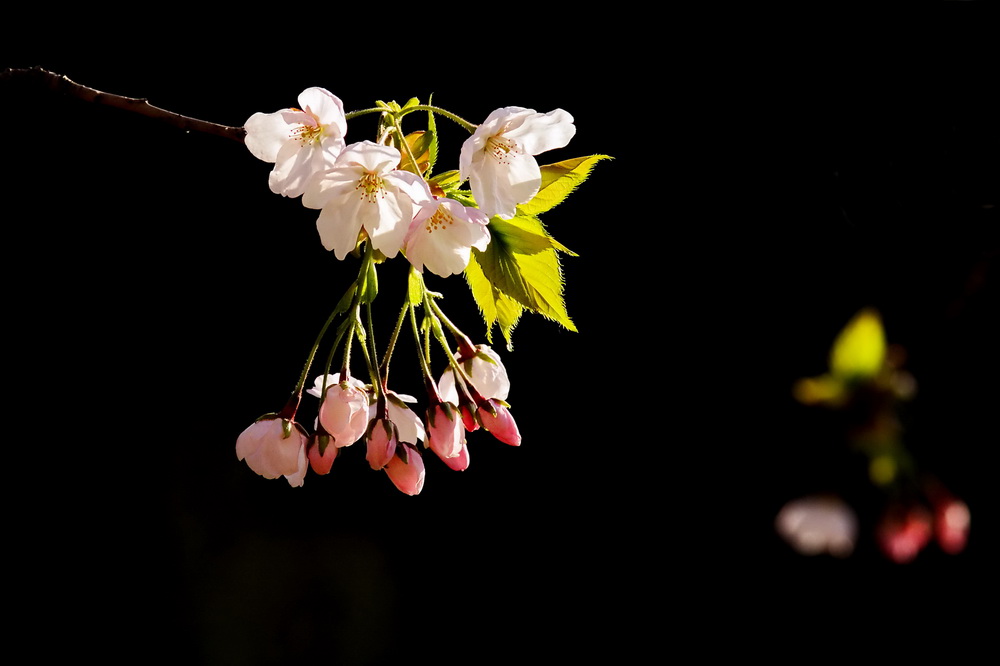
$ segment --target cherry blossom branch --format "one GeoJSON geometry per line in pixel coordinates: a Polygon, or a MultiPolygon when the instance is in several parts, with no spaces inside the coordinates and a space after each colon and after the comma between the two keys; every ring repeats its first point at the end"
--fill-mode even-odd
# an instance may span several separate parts
{"type": "Polygon", "coordinates": [[[146,116],[167,123],[185,131],[197,131],[242,142],[247,134],[244,128],[223,125],[186,116],[151,105],[145,98],[132,98],[104,92],[77,83],[66,77],[38,67],[18,69],[9,68],[0,73],[0,81],[19,79],[27,80],[53,92],[72,96],[87,102],[105,105],[146,116]]]}

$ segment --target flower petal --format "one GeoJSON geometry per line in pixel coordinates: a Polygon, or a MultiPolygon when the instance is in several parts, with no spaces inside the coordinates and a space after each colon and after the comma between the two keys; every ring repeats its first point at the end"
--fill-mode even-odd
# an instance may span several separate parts
{"type": "Polygon", "coordinates": [[[523,118],[518,127],[508,130],[504,135],[518,142],[527,154],[536,155],[546,151],[566,146],[575,135],[576,131],[573,117],[567,112],[561,109],[556,109],[545,114],[535,113],[523,118]]]}
{"type": "Polygon", "coordinates": [[[245,122],[244,127],[247,133],[244,141],[246,146],[255,157],[266,162],[274,163],[280,149],[291,137],[291,127],[285,117],[285,113],[291,109],[286,109],[273,113],[255,113],[245,122]]]}

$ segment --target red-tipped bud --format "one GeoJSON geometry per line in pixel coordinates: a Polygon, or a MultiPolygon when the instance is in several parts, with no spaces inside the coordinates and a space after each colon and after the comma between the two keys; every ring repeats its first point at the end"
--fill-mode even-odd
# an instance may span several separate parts
{"type": "Polygon", "coordinates": [[[515,422],[508,409],[505,405],[495,399],[491,399],[488,405],[484,404],[479,410],[478,415],[483,427],[492,434],[500,441],[513,446],[519,446],[521,442],[521,437],[515,422]]]}
{"type": "Polygon", "coordinates": [[[428,445],[441,458],[451,458],[459,455],[465,440],[463,421],[459,416],[455,407],[449,403],[438,403],[428,407],[426,428],[428,445]]]}
{"type": "Polygon", "coordinates": [[[395,452],[398,440],[395,427],[391,422],[385,419],[373,421],[367,436],[367,451],[366,458],[372,469],[379,470],[386,466],[392,458],[395,452]]]}
{"type": "Polygon", "coordinates": [[[338,449],[329,435],[323,434],[318,434],[313,437],[308,450],[308,457],[311,469],[317,474],[324,475],[329,473],[333,463],[338,453],[338,449]]]}
{"type": "Polygon", "coordinates": [[[877,536],[878,542],[884,554],[892,561],[898,563],[906,563],[914,560],[919,553],[928,543],[932,534],[931,517],[925,508],[917,506],[910,509],[903,515],[891,515],[884,519],[878,529],[877,536]]]}
{"type": "Polygon", "coordinates": [[[956,554],[962,551],[967,543],[971,516],[970,512],[966,504],[960,500],[954,499],[949,499],[936,507],[934,516],[935,534],[936,540],[943,551],[950,554],[956,554]]]}
{"type": "Polygon", "coordinates": [[[474,413],[466,406],[462,405],[460,408],[461,414],[465,429],[469,432],[473,432],[479,428],[479,424],[476,420],[474,413]]]}
{"type": "Polygon", "coordinates": [[[412,496],[420,493],[424,484],[425,470],[421,455],[415,449],[407,448],[406,455],[407,459],[405,463],[398,455],[394,455],[384,469],[392,482],[402,492],[412,496]]]}

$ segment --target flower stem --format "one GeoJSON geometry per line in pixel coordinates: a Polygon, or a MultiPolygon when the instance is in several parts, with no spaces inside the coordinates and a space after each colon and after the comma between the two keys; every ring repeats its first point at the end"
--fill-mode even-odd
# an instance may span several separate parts
{"type": "Polygon", "coordinates": [[[441,402],[440,394],[434,381],[430,371],[428,360],[426,356],[426,345],[421,345],[421,337],[418,325],[417,325],[415,312],[417,305],[409,301],[407,305],[409,310],[415,343],[417,347],[425,383],[431,402],[441,402]]]}
{"type": "Polygon", "coordinates": [[[478,126],[465,120],[462,118],[442,108],[431,105],[417,105],[415,106],[406,108],[400,115],[401,116],[416,111],[429,111],[443,116],[457,123],[471,133],[475,132],[478,126]]]}
{"type": "Polygon", "coordinates": [[[367,344],[363,345],[364,354],[372,384],[375,397],[379,397],[384,387],[379,368],[377,364],[373,363],[373,360],[378,358],[374,337],[374,332],[371,303],[369,302],[365,307],[367,323],[366,324],[367,331],[366,340],[367,344]]]}
{"type": "Polygon", "coordinates": [[[443,322],[455,338],[459,348],[459,355],[463,357],[470,357],[476,355],[476,350],[470,339],[454,324],[447,317],[443,311],[433,298],[428,298],[427,301],[437,317],[443,322]]]}
{"type": "MultiPolygon", "coordinates": [[[[294,400],[294,407],[291,408],[292,416],[296,412],[301,400],[303,388],[319,347],[328,329],[338,315],[342,312],[341,305],[348,294],[353,292],[353,298],[357,297],[358,289],[357,291],[358,283],[356,280],[346,291],[323,325],[311,348],[306,361],[301,372],[300,377],[292,393],[292,398],[289,404],[294,400]]],[[[340,332],[334,344],[334,350],[339,343],[342,333],[340,332]]]]}
{"type": "Polygon", "coordinates": [[[394,329],[388,344],[383,360],[381,368],[381,376],[383,382],[387,382],[389,367],[389,363],[396,343],[408,310],[410,306],[407,300],[400,312],[394,329]]]}
{"type": "Polygon", "coordinates": [[[373,113],[382,113],[387,111],[389,109],[377,107],[365,109],[350,112],[345,114],[345,119],[349,120],[359,116],[368,114],[373,113]]]}

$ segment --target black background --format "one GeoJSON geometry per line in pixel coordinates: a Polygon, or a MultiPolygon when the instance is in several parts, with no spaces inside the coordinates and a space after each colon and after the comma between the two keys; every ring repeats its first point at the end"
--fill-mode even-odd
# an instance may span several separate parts
{"type": "MultiPolygon", "coordinates": [[[[267,664],[309,660],[356,664],[533,654],[535,660],[601,659],[623,664],[682,646],[721,656],[750,648],[776,654],[856,645],[859,637],[890,653],[910,645],[915,621],[964,649],[979,637],[977,596],[988,594],[987,564],[996,562],[992,448],[996,446],[998,104],[984,25],[943,12],[918,28],[889,24],[825,36],[810,22],[792,34],[735,21],[727,27],[680,18],[661,32],[612,22],[600,37],[512,35],[475,44],[413,20],[407,30],[434,34],[412,45],[397,32],[353,29],[319,40],[306,31],[284,41],[246,32],[225,50],[206,32],[171,33],[171,40],[86,40],[76,49],[28,46],[2,66],[40,66],[99,90],[139,98],[188,116],[239,127],[252,113],[289,106],[306,86],[326,86],[351,110],[418,95],[477,123],[496,107],[565,108],[579,129],[569,147],[539,157],[542,162],[593,154],[611,154],[581,189],[543,218],[554,236],[580,256],[564,258],[567,306],[580,332],[528,315],[515,330],[513,352],[500,351],[512,380],[510,400],[525,442],[517,449],[473,433],[471,468],[458,474],[427,456],[427,484],[419,497],[403,496],[352,446],[326,478],[309,474],[300,490],[255,476],[233,453],[236,436],[258,416],[282,407],[319,328],[357,269],[321,249],[313,211],[267,190],[267,166],[238,143],[50,93],[18,78],[0,80],[3,132],[9,397],[8,517],[21,628],[66,634],[70,650],[88,646],[152,662],[267,664]],[[773,516],[786,500],[821,489],[864,487],[824,417],[791,400],[794,379],[823,373],[832,338],[856,311],[869,304],[882,312],[889,339],[904,346],[920,391],[903,416],[907,443],[921,463],[969,503],[974,521],[968,550],[951,558],[930,547],[912,565],[891,565],[880,556],[870,535],[880,506],[862,505],[862,541],[849,561],[798,557],[773,533],[773,516]]],[[[461,278],[430,278],[448,314],[477,342],[486,334],[461,278]]],[[[400,306],[405,268],[398,259],[380,272],[383,333],[400,306]]],[[[393,373],[398,390],[419,395],[418,375],[405,337],[393,373]]],[[[456,166],[463,131],[446,126],[440,167],[456,166]]],[[[373,138],[370,117],[350,123],[348,140],[373,138]]],[[[41,651],[65,648],[64,641],[45,639],[41,651]]]]}

